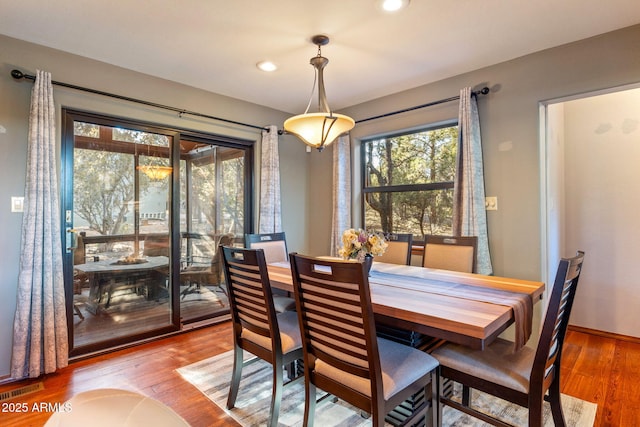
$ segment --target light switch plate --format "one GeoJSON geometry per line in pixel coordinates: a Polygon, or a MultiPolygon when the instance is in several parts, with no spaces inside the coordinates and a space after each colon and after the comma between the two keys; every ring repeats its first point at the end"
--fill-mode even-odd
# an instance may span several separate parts
{"type": "Polygon", "coordinates": [[[11,199],[11,212],[23,212],[24,210],[24,197],[20,197],[12,196],[11,199]]]}
{"type": "Polygon", "coordinates": [[[485,197],[485,209],[488,210],[498,210],[498,204],[497,197],[493,196],[491,197],[485,197]]]}

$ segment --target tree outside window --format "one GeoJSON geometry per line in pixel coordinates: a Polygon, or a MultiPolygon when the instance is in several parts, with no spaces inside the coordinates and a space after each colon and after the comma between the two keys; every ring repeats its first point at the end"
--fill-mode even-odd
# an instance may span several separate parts
{"type": "MultiPolygon", "coordinates": [[[[74,212],[85,223],[88,229],[103,235],[115,235],[133,233],[133,212],[132,205],[135,195],[134,176],[136,172],[133,153],[138,150],[141,164],[161,166],[168,166],[168,158],[148,156],[149,146],[169,148],[169,139],[162,135],[128,129],[102,126],[76,121],[74,125],[74,135],[78,137],[95,138],[97,142],[90,144],[85,148],[76,148],[74,152],[74,212]],[[117,141],[139,146],[128,150],[111,148],[117,141]]],[[[139,198],[151,193],[158,184],[153,182],[144,174],[139,174],[140,183],[139,198]]],[[[168,194],[168,182],[163,182],[160,194],[168,194]]],[[[162,211],[166,210],[166,199],[162,206],[162,211]]]]}
{"type": "Polygon", "coordinates": [[[363,141],[363,166],[364,224],[367,229],[398,233],[412,233],[415,240],[420,241],[428,234],[452,234],[453,194],[458,136],[458,126],[449,126],[443,127],[431,128],[412,133],[373,139],[363,141]]]}

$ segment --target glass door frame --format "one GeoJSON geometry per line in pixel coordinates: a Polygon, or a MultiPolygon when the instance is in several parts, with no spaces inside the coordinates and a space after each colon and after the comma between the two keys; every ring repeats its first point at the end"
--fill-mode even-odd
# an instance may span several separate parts
{"type": "Polygon", "coordinates": [[[61,168],[60,172],[61,192],[61,224],[64,279],[65,283],[67,320],[69,340],[69,356],[73,357],[92,353],[108,351],[114,348],[163,336],[180,331],[183,325],[180,312],[180,256],[181,244],[180,221],[180,141],[184,139],[200,141],[245,150],[244,188],[246,196],[244,202],[245,216],[244,233],[251,232],[254,215],[253,199],[254,153],[254,141],[184,130],[135,120],[81,111],[62,107],[61,168]],[[74,124],[77,120],[112,127],[122,127],[144,132],[161,134],[173,139],[171,146],[170,161],[173,171],[169,188],[170,208],[169,233],[170,245],[171,320],[169,325],[126,336],[79,347],[74,347],[73,324],[74,317],[73,298],[73,252],[67,250],[69,246],[67,231],[73,223],[73,190],[74,124]]]}

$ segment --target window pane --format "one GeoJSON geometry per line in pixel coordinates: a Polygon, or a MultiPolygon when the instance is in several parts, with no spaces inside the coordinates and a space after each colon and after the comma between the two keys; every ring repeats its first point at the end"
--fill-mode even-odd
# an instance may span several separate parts
{"type": "Polygon", "coordinates": [[[116,141],[130,142],[139,144],[143,144],[166,147],[169,147],[169,140],[168,136],[120,128],[113,128],[113,140],[116,141]]]}
{"type": "Polygon", "coordinates": [[[385,232],[412,233],[416,241],[423,240],[426,234],[452,234],[453,199],[458,133],[457,125],[427,129],[407,134],[369,140],[363,143],[364,155],[363,163],[364,171],[364,224],[366,228],[385,232]]]}
{"type": "Polygon", "coordinates": [[[172,321],[169,267],[171,261],[169,247],[170,179],[169,148],[172,141],[169,137],[135,130],[75,121],[74,125],[73,176],[73,227],[78,234],[77,246],[74,250],[73,301],[76,314],[83,315],[73,318],[73,350],[90,351],[95,347],[105,348],[116,342],[125,342],[150,331],[171,327],[172,321]],[[152,174],[160,166],[166,168],[168,174],[161,177],[152,174]],[[150,148],[163,143],[163,148],[150,148]]]}
{"type": "Polygon", "coordinates": [[[131,233],[133,229],[133,221],[134,181],[135,177],[134,158],[130,154],[88,149],[76,148],[74,160],[74,222],[76,230],[86,232],[90,235],[117,235],[131,233]]]}
{"type": "Polygon", "coordinates": [[[82,136],[94,138],[99,138],[99,125],[89,124],[91,123],[78,122],[74,122],[74,136],[82,136]]]}
{"type": "Polygon", "coordinates": [[[180,213],[181,247],[180,297],[182,321],[194,321],[228,311],[219,245],[231,245],[236,236],[243,236],[245,229],[244,209],[245,205],[245,152],[239,149],[185,140],[181,140],[181,209],[180,213]]]}
{"type": "Polygon", "coordinates": [[[455,164],[458,133],[457,127],[447,127],[417,133],[367,141],[365,145],[365,187],[375,187],[397,185],[424,184],[453,181],[455,173],[455,164]]]}
{"type": "Polygon", "coordinates": [[[452,208],[453,188],[444,190],[372,193],[365,194],[365,224],[368,229],[399,233],[412,233],[415,240],[423,240],[425,234],[451,234],[452,228],[452,208]]]}

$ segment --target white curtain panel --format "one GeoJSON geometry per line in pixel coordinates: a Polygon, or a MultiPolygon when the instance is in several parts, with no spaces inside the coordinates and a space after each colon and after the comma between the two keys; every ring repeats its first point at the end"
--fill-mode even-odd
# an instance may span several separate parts
{"type": "Polygon", "coordinates": [[[21,251],[11,365],[11,374],[13,378],[37,377],[42,374],[50,373],[68,365],[67,318],[65,308],[65,296],[63,276],[62,247],[60,228],[59,196],[57,180],[55,129],[55,108],[50,73],[38,71],[32,92],[26,172],[25,199],[22,229],[21,251]]]}
{"type": "Polygon", "coordinates": [[[277,127],[273,125],[267,129],[262,131],[261,155],[261,180],[259,218],[259,233],[273,233],[282,231],[281,216],[281,194],[279,162],[278,135],[277,127]]]}
{"type": "Polygon", "coordinates": [[[351,156],[350,137],[347,135],[339,137],[333,147],[333,182],[332,215],[331,256],[338,256],[338,250],[341,246],[341,238],[344,230],[351,228],[351,156]]]}
{"type": "Polygon", "coordinates": [[[482,147],[478,111],[476,99],[472,94],[471,87],[460,90],[459,125],[459,139],[456,180],[454,194],[454,216],[453,229],[454,235],[478,237],[477,273],[488,275],[493,273],[489,249],[486,215],[482,147]]]}

